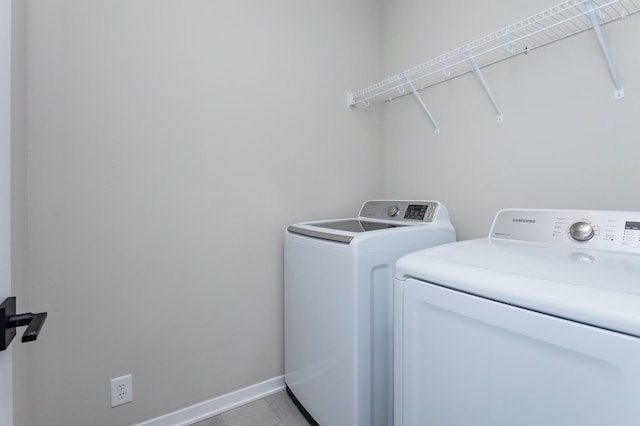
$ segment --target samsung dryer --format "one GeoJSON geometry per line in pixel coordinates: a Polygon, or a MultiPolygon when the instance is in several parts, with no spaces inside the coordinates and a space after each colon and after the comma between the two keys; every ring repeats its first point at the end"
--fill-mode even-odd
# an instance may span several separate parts
{"type": "Polygon", "coordinates": [[[640,212],[537,210],[505,210],[497,214],[488,238],[454,243],[416,252],[400,259],[396,264],[395,299],[396,306],[395,367],[396,426],[440,425],[543,426],[638,426],[640,419],[640,212]]]}
{"type": "Polygon", "coordinates": [[[455,241],[455,231],[449,220],[447,209],[436,201],[405,201],[373,200],[364,203],[358,217],[301,223],[287,227],[285,235],[285,382],[290,393],[312,422],[326,426],[390,426],[393,421],[393,266],[400,256],[422,248],[455,241]]]}

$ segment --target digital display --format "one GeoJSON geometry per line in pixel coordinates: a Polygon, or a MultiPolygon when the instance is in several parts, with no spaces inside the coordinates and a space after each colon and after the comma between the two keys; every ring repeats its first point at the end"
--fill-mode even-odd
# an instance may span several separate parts
{"type": "Polygon", "coordinates": [[[423,220],[428,207],[428,205],[409,205],[406,210],[404,217],[404,219],[417,220],[423,220]]]}
{"type": "Polygon", "coordinates": [[[625,225],[625,229],[628,230],[640,230],[640,222],[626,222],[625,225]]]}

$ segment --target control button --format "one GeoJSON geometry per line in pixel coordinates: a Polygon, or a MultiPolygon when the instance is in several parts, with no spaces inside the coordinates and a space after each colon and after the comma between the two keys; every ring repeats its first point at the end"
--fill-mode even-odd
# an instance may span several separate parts
{"type": "Polygon", "coordinates": [[[398,213],[399,212],[399,208],[398,207],[394,205],[395,206],[389,206],[387,209],[387,215],[391,217],[395,217],[398,213]]]}
{"type": "Polygon", "coordinates": [[[589,223],[583,222],[577,222],[570,226],[569,232],[572,238],[577,241],[588,241],[594,237],[595,233],[594,229],[589,223]]]}

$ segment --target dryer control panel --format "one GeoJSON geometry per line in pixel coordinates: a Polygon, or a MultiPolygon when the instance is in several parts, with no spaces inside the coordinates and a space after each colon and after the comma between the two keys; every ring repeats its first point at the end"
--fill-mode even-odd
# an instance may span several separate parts
{"type": "Polygon", "coordinates": [[[495,218],[489,237],[491,239],[502,239],[546,243],[566,246],[605,250],[611,250],[635,253],[640,253],[640,212],[572,210],[543,210],[510,209],[500,211],[495,218]]]}
{"type": "Polygon", "coordinates": [[[360,211],[360,217],[374,219],[383,219],[398,221],[410,221],[431,222],[436,219],[439,209],[440,204],[435,201],[425,201],[371,200],[364,203],[360,211]]]}

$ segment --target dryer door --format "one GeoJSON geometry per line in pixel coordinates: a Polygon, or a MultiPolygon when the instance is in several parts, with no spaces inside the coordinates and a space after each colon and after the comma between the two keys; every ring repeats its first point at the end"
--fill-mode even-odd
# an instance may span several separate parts
{"type": "Polygon", "coordinates": [[[640,413],[637,397],[640,393],[640,339],[530,311],[411,279],[405,282],[396,280],[397,309],[396,350],[396,425],[485,425],[524,426],[609,425],[626,426],[637,425],[640,413]]]}

